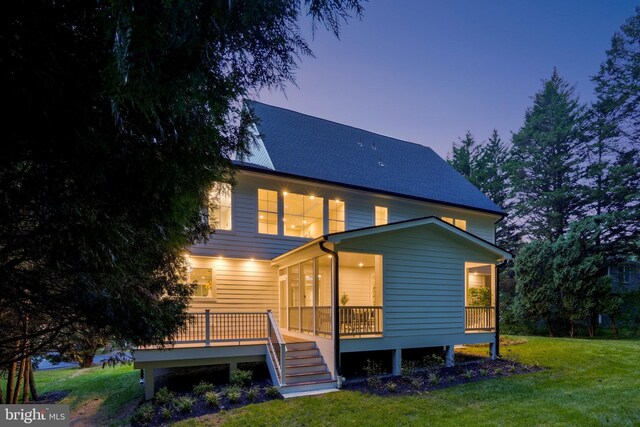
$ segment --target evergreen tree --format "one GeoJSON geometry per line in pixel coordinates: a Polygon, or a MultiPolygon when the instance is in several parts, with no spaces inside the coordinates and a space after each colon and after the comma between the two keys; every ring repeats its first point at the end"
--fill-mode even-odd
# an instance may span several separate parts
{"type": "Polygon", "coordinates": [[[508,167],[510,179],[512,183],[515,213],[526,235],[532,239],[545,239],[553,242],[566,231],[571,221],[579,217],[584,210],[581,184],[582,172],[581,163],[584,147],[585,138],[583,126],[584,109],[574,95],[574,91],[558,74],[555,68],[551,78],[543,82],[543,89],[535,95],[533,106],[527,110],[523,127],[513,137],[512,154],[508,167]]]}
{"type": "Polygon", "coordinates": [[[446,160],[462,175],[473,184],[477,186],[475,181],[475,177],[473,173],[474,168],[473,163],[476,152],[476,143],[474,138],[470,131],[467,132],[464,138],[459,138],[459,143],[452,143],[452,157],[446,160]]]}

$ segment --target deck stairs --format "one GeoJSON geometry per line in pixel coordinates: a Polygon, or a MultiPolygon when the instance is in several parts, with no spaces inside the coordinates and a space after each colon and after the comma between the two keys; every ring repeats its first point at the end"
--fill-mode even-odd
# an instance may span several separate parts
{"type": "Polygon", "coordinates": [[[320,392],[337,390],[337,382],[331,378],[331,374],[315,342],[285,337],[287,351],[285,359],[286,363],[285,376],[285,385],[280,388],[280,392],[285,398],[290,397],[313,394],[312,392],[320,392]]]}

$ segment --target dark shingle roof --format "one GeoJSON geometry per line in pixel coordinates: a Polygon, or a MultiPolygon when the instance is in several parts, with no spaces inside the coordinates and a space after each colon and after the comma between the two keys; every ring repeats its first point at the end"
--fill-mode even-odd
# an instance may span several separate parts
{"type": "Polygon", "coordinates": [[[252,109],[257,120],[256,124],[276,172],[317,179],[428,200],[503,214],[502,210],[449,165],[430,148],[385,136],[285,109],[249,100],[246,105],[252,109]]]}

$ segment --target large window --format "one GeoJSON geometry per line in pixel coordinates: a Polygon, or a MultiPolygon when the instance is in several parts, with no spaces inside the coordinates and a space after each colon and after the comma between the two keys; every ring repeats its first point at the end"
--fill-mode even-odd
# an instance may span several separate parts
{"type": "Polygon", "coordinates": [[[216,183],[210,193],[209,220],[209,224],[213,229],[220,230],[232,230],[232,196],[231,187],[229,184],[221,183],[216,183]]]}
{"type": "Polygon", "coordinates": [[[345,231],[345,201],[335,200],[329,200],[328,212],[329,216],[329,233],[341,232],[345,231]]]}
{"type": "Polygon", "coordinates": [[[493,330],[495,326],[495,313],[494,276],[495,266],[491,264],[473,263],[469,262],[465,264],[465,329],[472,332],[493,330]]]}
{"type": "Polygon", "coordinates": [[[194,295],[196,297],[207,297],[211,298],[214,296],[213,291],[214,293],[213,273],[212,269],[208,268],[191,268],[189,275],[189,282],[196,285],[196,289],[194,295]]]}
{"type": "Polygon", "coordinates": [[[442,217],[441,219],[445,222],[446,222],[455,226],[463,230],[466,230],[467,226],[467,222],[466,220],[448,217],[442,217]]]}
{"type": "Polygon", "coordinates": [[[283,219],[284,235],[289,236],[312,238],[318,237],[323,234],[323,197],[309,196],[283,192],[284,208],[284,215],[283,219]]]}
{"type": "Polygon", "coordinates": [[[258,189],[258,233],[267,234],[278,235],[278,195],[277,191],[258,189]]]}
{"type": "Polygon", "coordinates": [[[388,223],[388,209],[387,207],[375,206],[375,224],[376,226],[389,224],[388,223]]]}

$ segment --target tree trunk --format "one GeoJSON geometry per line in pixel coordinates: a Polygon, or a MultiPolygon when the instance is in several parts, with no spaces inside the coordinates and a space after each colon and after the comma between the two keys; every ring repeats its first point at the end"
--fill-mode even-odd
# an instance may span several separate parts
{"type": "Polygon", "coordinates": [[[611,315],[610,316],[610,317],[612,333],[615,338],[615,339],[619,339],[617,324],[616,325],[615,317],[611,315]]]}
{"type": "Polygon", "coordinates": [[[553,331],[551,326],[551,322],[547,319],[545,320],[546,322],[548,327],[549,337],[553,337],[554,336],[553,331]]]}
{"type": "Polygon", "coordinates": [[[13,394],[13,384],[16,372],[17,364],[16,362],[12,362],[10,366],[8,375],[6,391],[6,397],[5,401],[7,404],[11,404],[13,402],[11,401],[13,394]]]}
{"type": "Polygon", "coordinates": [[[25,360],[23,357],[20,362],[20,366],[19,373],[16,380],[16,383],[13,395],[12,402],[13,404],[17,404],[21,388],[21,385],[23,381],[25,372],[26,365],[25,360]]]}
{"type": "Polygon", "coordinates": [[[4,401],[3,396],[2,386],[2,383],[0,381],[0,403],[1,405],[4,401]]]}
{"type": "Polygon", "coordinates": [[[23,382],[22,404],[23,403],[24,404],[29,402],[30,391],[29,388],[29,380],[30,362],[28,358],[24,360],[26,365],[25,372],[26,370],[23,382]]]}
{"type": "Polygon", "coordinates": [[[574,322],[572,321],[570,321],[570,326],[569,333],[571,338],[573,338],[574,334],[574,322]]]}
{"type": "Polygon", "coordinates": [[[30,388],[31,396],[33,400],[38,400],[38,395],[36,387],[35,378],[32,365],[30,359],[29,361],[29,368],[30,366],[29,373],[29,384],[30,388]]]}

